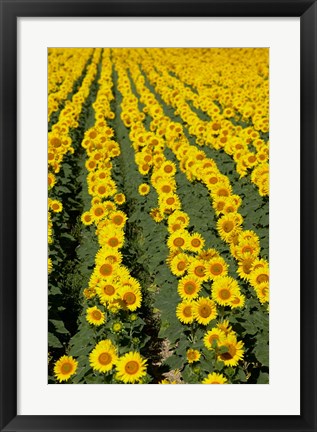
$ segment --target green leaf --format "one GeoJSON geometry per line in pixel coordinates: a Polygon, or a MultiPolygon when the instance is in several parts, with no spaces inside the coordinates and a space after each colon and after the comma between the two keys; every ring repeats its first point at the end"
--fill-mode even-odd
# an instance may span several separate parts
{"type": "Polygon", "coordinates": [[[255,350],[254,352],[256,357],[260,363],[264,366],[268,366],[269,364],[269,348],[268,344],[264,344],[260,342],[256,344],[255,350]]]}
{"type": "Polygon", "coordinates": [[[55,326],[55,329],[57,333],[65,334],[69,334],[69,332],[65,327],[63,321],[59,320],[50,319],[49,321],[55,326]]]}
{"type": "Polygon", "coordinates": [[[257,382],[257,384],[269,384],[269,375],[268,373],[260,372],[257,382]]]}
{"type": "Polygon", "coordinates": [[[49,347],[56,348],[62,348],[62,345],[58,338],[53,334],[49,332],[48,335],[48,343],[49,347]]]}

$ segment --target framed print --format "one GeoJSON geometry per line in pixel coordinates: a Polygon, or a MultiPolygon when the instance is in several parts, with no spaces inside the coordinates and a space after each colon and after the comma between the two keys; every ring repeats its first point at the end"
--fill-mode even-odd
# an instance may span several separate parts
{"type": "Polygon", "coordinates": [[[316,1],[293,1],[278,2],[191,2],[77,1],[57,2],[1,1],[1,314],[1,431],[132,430],[316,430],[315,245],[316,45],[316,1]]]}

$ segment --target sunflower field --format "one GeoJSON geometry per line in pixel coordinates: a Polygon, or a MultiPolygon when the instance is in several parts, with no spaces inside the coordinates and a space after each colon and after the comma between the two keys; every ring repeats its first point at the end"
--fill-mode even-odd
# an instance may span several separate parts
{"type": "Polygon", "coordinates": [[[269,381],[269,49],[205,48],[115,48],[50,48],[48,52],[48,384],[265,384],[269,381]]]}

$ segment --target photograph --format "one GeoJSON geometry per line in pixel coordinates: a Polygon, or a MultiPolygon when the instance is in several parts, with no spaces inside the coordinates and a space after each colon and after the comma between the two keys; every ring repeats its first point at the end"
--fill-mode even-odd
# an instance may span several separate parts
{"type": "Polygon", "coordinates": [[[47,94],[48,258],[48,323],[47,384],[269,384],[269,179],[270,48],[266,47],[250,48],[178,48],[48,47],[47,52],[47,94]]]}

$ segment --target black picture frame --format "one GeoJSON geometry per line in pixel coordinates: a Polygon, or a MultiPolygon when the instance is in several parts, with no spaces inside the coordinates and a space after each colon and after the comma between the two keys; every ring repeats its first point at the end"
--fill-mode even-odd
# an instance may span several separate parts
{"type": "Polygon", "coordinates": [[[317,3],[311,0],[197,0],[164,1],[116,0],[107,1],[71,0],[62,1],[0,0],[1,14],[1,63],[0,112],[1,116],[0,177],[0,211],[1,319],[0,424],[1,431],[150,431],[175,431],[179,430],[204,431],[316,431],[317,406],[316,365],[317,340],[316,329],[316,262],[316,168],[317,94],[316,90],[317,68],[317,25],[317,3]],[[273,416],[81,416],[29,416],[17,415],[17,215],[17,83],[17,17],[77,17],[115,16],[144,17],[160,16],[165,17],[193,17],[202,16],[225,17],[300,17],[300,39],[301,58],[300,62],[301,84],[301,145],[300,149],[301,237],[300,283],[301,295],[301,383],[300,387],[301,415],[273,416]]]}

